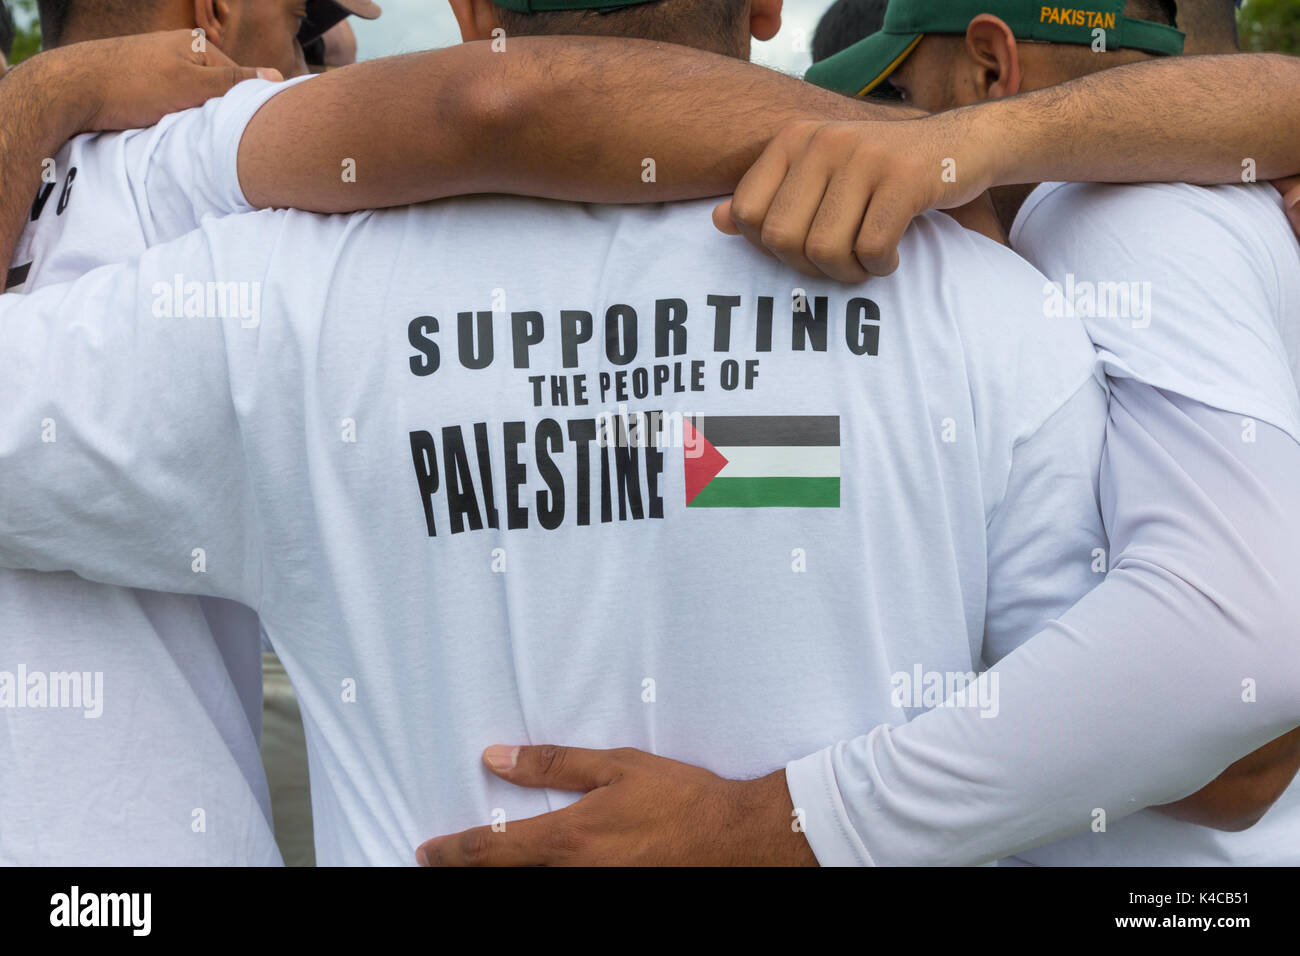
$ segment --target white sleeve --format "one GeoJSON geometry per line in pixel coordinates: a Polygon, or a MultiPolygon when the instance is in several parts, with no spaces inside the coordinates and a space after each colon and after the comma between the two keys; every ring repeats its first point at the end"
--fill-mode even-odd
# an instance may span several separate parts
{"type": "Polygon", "coordinates": [[[172,277],[203,283],[215,275],[232,282],[260,282],[251,262],[268,257],[251,227],[235,234],[245,242],[236,256],[214,252],[202,231],[146,252],[138,262],[102,267],[71,283],[47,287],[27,296],[0,296],[0,557],[1,567],[73,571],[93,581],[148,589],[231,598],[256,609],[260,600],[261,548],[240,420],[233,403],[230,374],[235,357],[256,350],[260,329],[243,328],[239,319],[173,315],[177,301],[172,277]]]}
{"type": "Polygon", "coordinates": [[[253,211],[243,193],[238,176],[238,150],[243,134],[252,118],[267,101],[292,86],[312,78],[307,76],[280,83],[252,79],[238,84],[223,97],[212,99],[202,106],[167,116],[151,129],[131,132],[124,144],[126,173],[148,246],[169,241],[197,228],[203,218],[253,211]]]}
{"type": "Polygon", "coordinates": [[[974,708],[941,706],[900,727],[884,726],[790,764],[786,773],[794,803],[804,810],[809,841],[822,864],[920,865],[981,863],[1089,828],[1102,812],[1112,821],[1145,807],[1170,802],[1198,790],[1235,760],[1300,724],[1300,467],[1300,446],[1282,431],[1129,381],[1114,383],[1102,476],[1102,503],[1113,550],[1111,570],[1100,586],[979,678],[998,705],[993,719],[974,708]]]}

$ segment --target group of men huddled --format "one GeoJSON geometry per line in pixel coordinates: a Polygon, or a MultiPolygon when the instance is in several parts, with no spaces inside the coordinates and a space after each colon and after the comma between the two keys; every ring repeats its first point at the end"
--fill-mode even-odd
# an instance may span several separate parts
{"type": "Polygon", "coordinates": [[[309,74],[305,48],[324,64],[353,58],[324,34],[380,9],[367,0],[39,0],[45,49],[0,80],[0,246],[12,262],[0,319],[0,862],[19,864],[279,864],[259,741],[264,640],[291,676],[306,726],[317,859],[321,864],[1300,864],[1300,383],[1300,164],[1300,60],[1238,51],[1231,0],[838,0],[821,21],[806,82],[747,63],[751,42],[779,36],[782,0],[449,0],[465,44],[309,74]]]}

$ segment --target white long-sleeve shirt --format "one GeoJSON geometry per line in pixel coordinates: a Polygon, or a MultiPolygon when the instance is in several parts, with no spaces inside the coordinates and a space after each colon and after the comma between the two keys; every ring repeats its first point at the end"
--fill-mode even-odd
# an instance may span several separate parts
{"type": "Polygon", "coordinates": [[[1295,837],[1278,839],[1274,820],[1293,826],[1293,788],[1252,832],[1225,834],[1142,809],[1186,797],[1240,757],[1300,724],[1300,616],[1296,588],[1300,562],[1300,445],[1277,428],[1257,422],[1251,443],[1241,441],[1241,418],[1129,380],[1113,383],[1101,484],[1113,565],[1103,584],[980,677],[998,681],[1001,707],[997,720],[982,721],[971,710],[941,707],[897,727],[883,727],[789,765],[788,778],[796,805],[807,811],[809,837],[822,865],[975,863],[1035,847],[1019,859],[1038,863],[1159,864],[1298,862],[1295,837]],[[1071,840],[1038,846],[1074,833],[1071,840]]]}

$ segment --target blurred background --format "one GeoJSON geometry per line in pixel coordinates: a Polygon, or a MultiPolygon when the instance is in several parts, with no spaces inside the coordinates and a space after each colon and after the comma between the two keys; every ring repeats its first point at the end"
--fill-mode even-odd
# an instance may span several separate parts
{"type": "MultiPolygon", "coordinates": [[[[460,40],[449,6],[442,0],[378,0],[385,11],[378,21],[353,20],[361,59],[450,45],[460,40]]],[[[810,63],[811,38],[817,21],[832,0],[786,0],[783,30],[774,40],[755,45],[754,61],[791,73],[802,73],[810,63]]],[[[1246,0],[1240,15],[1242,49],[1278,51],[1300,55],[1300,0],[1246,0]]],[[[34,0],[11,0],[19,32],[11,62],[16,62],[40,49],[34,0]]]]}

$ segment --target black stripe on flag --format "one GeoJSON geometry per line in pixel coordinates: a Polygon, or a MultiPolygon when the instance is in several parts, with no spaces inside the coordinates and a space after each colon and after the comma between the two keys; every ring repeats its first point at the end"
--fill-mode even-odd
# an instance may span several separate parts
{"type": "Polygon", "coordinates": [[[701,416],[691,420],[692,426],[715,446],[840,446],[840,422],[838,416],[701,416]]]}

